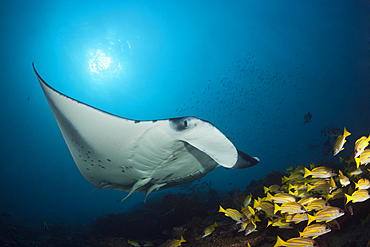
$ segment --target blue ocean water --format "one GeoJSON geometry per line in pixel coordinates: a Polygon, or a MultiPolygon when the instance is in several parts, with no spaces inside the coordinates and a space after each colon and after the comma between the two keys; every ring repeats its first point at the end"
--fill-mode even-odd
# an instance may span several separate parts
{"type": "MultiPolygon", "coordinates": [[[[95,188],[82,177],[74,163],[32,69],[32,61],[43,79],[62,93],[103,110],[123,117],[140,120],[162,119],[183,116],[194,116],[212,122],[241,150],[262,160],[257,166],[243,170],[227,170],[218,168],[202,179],[212,181],[212,187],[221,193],[234,188],[244,188],[252,179],[260,179],[273,170],[284,170],[291,165],[308,164],[322,160],[338,162],[339,157],[323,156],[323,143],[327,140],[321,131],[330,126],[342,129],[345,125],[352,134],[348,139],[348,144],[369,133],[370,83],[369,57],[369,1],[134,1],[8,1],[1,4],[0,22],[2,55],[0,67],[1,83],[1,119],[0,212],[12,213],[14,219],[26,224],[42,227],[42,222],[48,221],[66,224],[85,223],[87,219],[105,214],[123,212],[142,202],[145,195],[137,192],[121,204],[127,192],[98,190],[81,202],[78,202],[95,188]],[[312,113],[312,122],[303,125],[306,112],[312,113]]],[[[171,189],[153,193],[149,198],[175,190],[171,189]]],[[[342,152],[349,154],[349,147],[342,152]]]]}

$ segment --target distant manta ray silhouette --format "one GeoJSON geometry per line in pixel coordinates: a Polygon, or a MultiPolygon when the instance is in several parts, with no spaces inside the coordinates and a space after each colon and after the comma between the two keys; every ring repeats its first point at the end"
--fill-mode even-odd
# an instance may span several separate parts
{"type": "Polygon", "coordinates": [[[71,98],[59,92],[46,83],[37,72],[33,63],[33,68],[71,154],[80,172],[88,181],[99,189],[128,191],[128,194],[122,201],[135,192],[146,192],[145,200],[151,192],[194,181],[203,177],[209,172],[220,166],[228,168],[241,169],[256,165],[260,160],[256,157],[252,157],[236,149],[229,139],[211,123],[194,117],[184,117],[147,121],[137,121],[117,116],[98,109],[71,98]]]}

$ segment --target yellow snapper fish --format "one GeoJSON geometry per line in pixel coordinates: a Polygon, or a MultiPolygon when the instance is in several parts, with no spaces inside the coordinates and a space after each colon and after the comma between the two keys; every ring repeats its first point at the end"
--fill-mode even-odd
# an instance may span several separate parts
{"type": "Polygon", "coordinates": [[[290,182],[294,180],[295,182],[295,180],[299,180],[303,179],[303,174],[299,173],[294,173],[292,174],[288,177],[284,176],[283,178],[282,176],[282,184],[285,184],[286,182],[290,182]]]}
{"type": "Polygon", "coordinates": [[[301,190],[299,190],[292,192],[291,191],[288,193],[298,198],[303,198],[307,197],[311,195],[309,192],[301,190]]]}
{"type": "Polygon", "coordinates": [[[354,153],[354,158],[356,158],[361,155],[361,154],[369,144],[370,138],[370,134],[369,137],[363,136],[360,138],[355,142],[354,153]]]}
{"type": "Polygon", "coordinates": [[[250,203],[252,199],[252,194],[249,195],[244,198],[243,205],[243,207],[247,207],[250,203]]]}
{"type": "Polygon", "coordinates": [[[280,203],[292,202],[296,202],[296,198],[294,196],[287,193],[278,193],[273,196],[269,193],[267,192],[266,200],[270,201],[272,200],[276,203],[280,203]]]}
{"type": "Polygon", "coordinates": [[[338,199],[344,197],[344,190],[341,188],[338,189],[332,192],[331,193],[326,195],[326,201],[338,199]]]}
{"type": "Polygon", "coordinates": [[[358,169],[351,169],[351,171],[347,173],[351,176],[356,176],[362,174],[363,172],[361,168],[361,167],[356,168],[358,169]]]}
{"type": "Polygon", "coordinates": [[[165,245],[167,247],[176,247],[180,246],[183,242],[187,242],[186,241],[183,237],[182,235],[180,240],[173,240],[165,245]]]}
{"type": "Polygon", "coordinates": [[[214,224],[207,227],[204,231],[204,235],[201,237],[203,238],[209,235],[214,231],[215,231],[215,228],[218,227],[217,222],[214,223],[214,224]]]}
{"type": "Polygon", "coordinates": [[[234,209],[228,208],[230,209],[224,209],[220,206],[219,212],[221,212],[225,214],[227,216],[231,218],[237,222],[237,224],[239,223],[243,223],[245,220],[242,214],[238,211],[234,209]]]}
{"type": "Polygon", "coordinates": [[[246,230],[246,229],[249,223],[250,225],[251,223],[255,225],[255,222],[260,222],[260,220],[256,215],[254,219],[252,218],[250,218],[247,222],[243,222],[241,225],[241,227],[239,231],[237,232],[240,232],[246,230]]]}
{"type": "Polygon", "coordinates": [[[284,192],[282,188],[280,187],[282,186],[276,185],[271,185],[271,186],[267,188],[267,187],[264,186],[264,193],[266,194],[267,192],[280,193],[284,192]]]}
{"type": "Polygon", "coordinates": [[[289,188],[288,186],[289,191],[293,189],[296,190],[306,190],[307,188],[307,184],[303,183],[299,184],[298,182],[298,184],[294,184],[293,186],[293,184],[289,184],[289,188]]]}
{"type": "Polygon", "coordinates": [[[351,135],[351,133],[347,131],[345,127],[344,126],[344,131],[343,135],[339,135],[336,140],[333,146],[333,156],[337,155],[338,153],[344,149],[343,147],[346,141],[345,138],[350,135],[351,135]]]}
{"type": "Polygon", "coordinates": [[[363,189],[365,190],[370,188],[370,181],[368,179],[364,178],[363,178],[359,180],[358,180],[357,184],[356,182],[354,182],[355,184],[355,188],[363,189]]]}
{"type": "Polygon", "coordinates": [[[308,225],[314,221],[321,222],[328,222],[341,216],[344,215],[344,211],[342,209],[335,207],[330,206],[330,207],[325,208],[317,212],[314,216],[308,215],[308,225]]]}
{"type": "Polygon", "coordinates": [[[350,184],[350,180],[343,174],[341,170],[339,170],[339,178],[340,184],[344,187],[350,184]]]}
{"type": "Polygon", "coordinates": [[[306,237],[314,239],[321,235],[325,234],[331,231],[331,228],[325,224],[311,224],[313,225],[309,225],[301,232],[299,232],[301,238],[302,237],[306,237]]]}
{"type": "Polygon", "coordinates": [[[268,220],[267,227],[271,226],[270,225],[284,229],[294,229],[294,228],[290,222],[286,222],[284,218],[278,218],[272,221],[270,220],[268,220]]]}
{"type": "Polygon", "coordinates": [[[241,212],[245,217],[246,218],[250,218],[255,215],[255,211],[252,207],[248,206],[247,207],[243,207],[241,210],[241,212]]]}
{"type": "Polygon", "coordinates": [[[126,241],[133,246],[138,247],[140,247],[140,245],[138,244],[139,243],[133,240],[132,241],[130,240],[126,241]]]}
{"type": "Polygon", "coordinates": [[[319,181],[312,185],[308,184],[307,192],[311,192],[309,191],[314,190],[320,192],[328,192],[330,190],[331,186],[330,181],[326,180],[319,180],[319,181]]]}
{"type": "Polygon", "coordinates": [[[254,203],[254,207],[255,209],[264,211],[269,217],[277,217],[274,213],[274,205],[272,203],[265,201],[261,201],[255,200],[254,203]]]}
{"type": "Polygon", "coordinates": [[[298,201],[298,203],[302,205],[303,206],[304,206],[315,200],[322,199],[321,197],[319,198],[317,198],[312,196],[308,196],[306,197],[305,197],[298,201]]]}
{"type": "Polygon", "coordinates": [[[297,224],[297,223],[308,220],[308,216],[307,213],[299,213],[297,214],[286,214],[285,217],[285,221],[288,222],[293,222],[297,224]]]}
{"type": "Polygon", "coordinates": [[[361,164],[366,165],[364,164],[370,163],[370,149],[365,149],[357,159],[356,164],[358,161],[358,165],[357,167],[361,164]]]}
{"type": "Polygon", "coordinates": [[[363,189],[360,189],[356,191],[351,195],[352,196],[345,194],[347,201],[346,199],[346,204],[351,201],[354,203],[358,202],[362,202],[368,200],[370,197],[368,191],[363,189]]]}
{"type": "Polygon", "coordinates": [[[307,238],[303,238],[299,237],[295,238],[292,238],[286,241],[282,240],[278,235],[277,237],[277,241],[274,247],[284,246],[291,247],[318,247],[318,245],[315,240],[314,240],[307,238]]]}
{"type": "Polygon", "coordinates": [[[256,230],[257,226],[253,220],[249,222],[245,229],[245,236],[248,235],[254,231],[258,231],[256,230]]]}
{"type": "Polygon", "coordinates": [[[287,213],[302,213],[306,212],[306,210],[303,206],[296,202],[285,202],[287,203],[283,203],[280,207],[278,204],[275,204],[274,209],[274,214],[279,211],[287,213]]]}
{"type": "Polygon", "coordinates": [[[322,199],[318,199],[316,200],[315,200],[311,202],[306,206],[305,207],[307,211],[311,211],[316,210],[318,211],[328,207],[331,205],[328,202],[322,199]]]}
{"type": "Polygon", "coordinates": [[[326,167],[324,166],[320,166],[315,168],[311,171],[306,168],[305,169],[304,178],[305,178],[311,175],[314,178],[329,178],[335,176],[337,176],[336,175],[335,171],[331,168],[326,167]]]}

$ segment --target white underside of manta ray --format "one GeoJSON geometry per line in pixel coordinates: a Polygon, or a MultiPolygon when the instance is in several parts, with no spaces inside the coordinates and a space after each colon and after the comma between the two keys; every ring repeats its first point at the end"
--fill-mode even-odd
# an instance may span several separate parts
{"type": "Polygon", "coordinates": [[[209,172],[220,166],[238,169],[246,168],[258,164],[260,159],[250,156],[236,149],[226,136],[211,123],[194,117],[185,117],[148,121],[137,121],[117,116],[103,111],[73,99],[59,92],[47,84],[40,76],[33,65],[34,70],[71,154],[81,174],[92,184],[100,189],[112,189],[130,192],[124,199],[134,192],[146,192],[146,197],[153,191],[167,188],[199,179],[203,177],[209,172]]]}

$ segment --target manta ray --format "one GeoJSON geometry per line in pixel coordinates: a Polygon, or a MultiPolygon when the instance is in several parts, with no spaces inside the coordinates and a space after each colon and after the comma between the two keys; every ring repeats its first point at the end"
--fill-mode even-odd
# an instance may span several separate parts
{"type": "Polygon", "coordinates": [[[114,115],[81,102],[59,92],[44,81],[32,65],[39,82],[56,120],[65,141],[76,165],[83,177],[98,189],[128,191],[128,194],[122,201],[135,192],[146,192],[145,200],[151,192],[168,188],[177,185],[194,181],[203,177],[209,172],[218,167],[241,169],[253,166],[259,163],[259,159],[236,149],[230,140],[215,126],[210,122],[194,117],[181,117],[144,121],[138,121],[114,115]]]}

